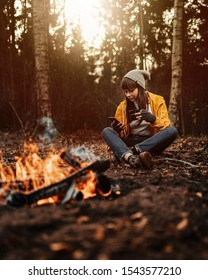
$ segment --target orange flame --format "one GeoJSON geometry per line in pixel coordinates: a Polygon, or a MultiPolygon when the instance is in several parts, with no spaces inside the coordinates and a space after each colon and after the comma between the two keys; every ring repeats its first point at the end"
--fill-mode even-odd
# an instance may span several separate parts
{"type": "MultiPolygon", "coordinates": [[[[9,191],[13,189],[19,189],[18,182],[21,182],[21,189],[24,193],[28,193],[30,191],[48,186],[65,178],[74,172],[75,168],[66,163],[61,157],[61,155],[64,151],[64,149],[57,153],[55,150],[51,150],[49,154],[44,158],[38,155],[39,150],[37,145],[32,142],[28,143],[24,143],[24,151],[22,155],[15,158],[15,167],[13,168],[4,162],[1,150],[0,153],[0,179],[1,183],[0,194],[0,200],[4,203],[4,192],[9,191]]],[[[86,177],[86,180],[84,180],[77,182],[76,189],[82,192],[83,196],[83,200],[96,195],[96,177],[95,172],[89,171],[86,177]]],[[[52,203],[56,203],[60,200],[59,196],[55,196],[50,198],[38,201],[38,204],[52,203]]],[[[81,166],[85,166],[85,163],[82,163],[81,166]]]]}

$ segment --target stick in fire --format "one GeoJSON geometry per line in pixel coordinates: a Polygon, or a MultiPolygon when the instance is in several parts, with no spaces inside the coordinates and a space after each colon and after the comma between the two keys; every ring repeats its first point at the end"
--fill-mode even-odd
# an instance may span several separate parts
{"type": "Polygon", "coordinates": [[[97,160],[92,163],[76,171],[72,174],[64,179],[58,182],[52,184],[46,187],[36,190],[32,191],[27,194],[24,193],[19,191],[13,191],[7,196],[6,201],[7,204],[13,206],[17,207],[21,207],[25,205],[31,205],[42,199],[51,197],[58,194],[66,192],[71,187],[69,186],[74,187],[74,186],[73,182],[77,179],[78,179],[85,175],[90,170],[99,174],[105,171],[109,168],[110,164],[111,163],[107,160],[97,160]]]}

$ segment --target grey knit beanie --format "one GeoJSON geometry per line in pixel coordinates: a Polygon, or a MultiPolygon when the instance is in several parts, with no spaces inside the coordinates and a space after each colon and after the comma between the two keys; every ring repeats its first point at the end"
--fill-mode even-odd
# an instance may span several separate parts
{"type": "Polygon", "coordinates": [[[144,70],[135,69],[130,71],[124,76],[124,78],[128,78],[134,81],[140,85],[144,90],[145,88],[145,80],[150,80],[150,74],[149,72],[144,70]]]}

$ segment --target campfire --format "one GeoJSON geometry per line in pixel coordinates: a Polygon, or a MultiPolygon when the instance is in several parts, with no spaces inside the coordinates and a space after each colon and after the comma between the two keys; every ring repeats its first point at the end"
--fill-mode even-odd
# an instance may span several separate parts
{"type": "Polygon", "coordinates": [[[106,197],[118,195],[120,194],[120,189],[116,181],[103,174],[108,168],[110,164],[108,160],[97,158],[92,161],[81,161],[79,157],[74,156],[71,149],[64,149],[58,152],[53,150],[43,159],[39,154],[38,146],[34,143],[30,142],[31,143],[24,143],[24,149],[23,154],[15,158],[15,163],[10,166],[7,162],[6,164],[3,157],[1,154],[0,167],[0,203],[16,207],[28,206],[46,204],[62,204],[70,202],[74,200],[79,200],[86,199],[97,196],[106,197]]]}

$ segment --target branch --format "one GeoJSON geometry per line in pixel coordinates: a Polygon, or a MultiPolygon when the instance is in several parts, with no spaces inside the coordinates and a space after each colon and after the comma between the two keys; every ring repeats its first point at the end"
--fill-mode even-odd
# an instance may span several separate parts
{"type": "Polygon", "coordinates": [[[155,161],[165,161],[163,160],[168,161],[179,162],[190,166],[192,168],[201,168],[206,167],[208,166],[204,166],[200,165],[202,166],[192,164],[192,163],[185,161],[177,159],[167,158],[163,158],[165,159],[158,159],[155,161]]]}
{"type": "Polygon", "coordinates": [[[18,119],[23,131],[24,137],[25,139],[25,131],[23,123],[18,114],[16,110],[11,102],[8,102],[9,104],[12,108],[17,118],[18,119]]]}

